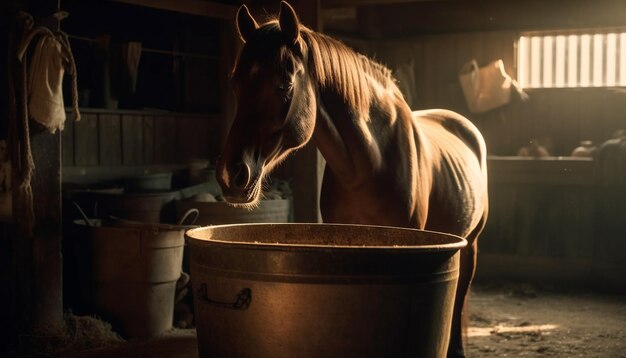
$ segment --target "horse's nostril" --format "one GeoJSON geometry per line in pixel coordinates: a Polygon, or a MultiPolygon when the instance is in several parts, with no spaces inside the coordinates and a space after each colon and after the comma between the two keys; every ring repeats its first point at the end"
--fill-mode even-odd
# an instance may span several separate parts
{"type": "Polygon", "coordinates": [[[234,174],[233,179],[233,183],[236,187],[241,188],[246,186],[249,182],[250,172],[249,167],[244,163],[240,162],[233,165],[232,170],[234,174]]]}

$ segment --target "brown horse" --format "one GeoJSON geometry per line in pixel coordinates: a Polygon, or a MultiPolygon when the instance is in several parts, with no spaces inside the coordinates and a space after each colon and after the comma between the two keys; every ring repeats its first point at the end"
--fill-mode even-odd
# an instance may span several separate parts
{"type": "Polygon", "coordinates": [[[259,26],[244,4],[239,10],[237,17],[238,30],[244,43],[232,76],[238,103],[237,113],[217,167],[217,177],[226,199],[232,203],[246,206],[255,205],[261,195],[264,177],[288,155],[312,140],[327,161],[320,202],[323,219],[327,222],[372,224],[427,229],[455,234],[467,238],[469,246],[461,252],[461,265],[448,356],[463,356],[462,318],[466,295],[475,270],[478,236],[484,226],[487,215],[486,147],[480,133],[465,117],[447,110],[431,110],[411,112],[388,69],[353,51],[340,42],[301,25],[292,7],[282,1],[279,17],[259,26]]]}

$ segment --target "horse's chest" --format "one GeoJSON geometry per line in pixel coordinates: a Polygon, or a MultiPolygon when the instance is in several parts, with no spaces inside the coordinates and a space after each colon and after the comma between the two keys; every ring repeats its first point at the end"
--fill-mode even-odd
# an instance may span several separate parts
{"type": "Polygon", "coordinates": [[[325,178],[323,183],[320,204],[320,209],[325,222],[357,223],[362,224],[404,226],[412,226],[407,201],[408,196],[397,193],[386,185],[364,185],[355,189],[347,189],[340,186],[333,179],[325,178]]]}

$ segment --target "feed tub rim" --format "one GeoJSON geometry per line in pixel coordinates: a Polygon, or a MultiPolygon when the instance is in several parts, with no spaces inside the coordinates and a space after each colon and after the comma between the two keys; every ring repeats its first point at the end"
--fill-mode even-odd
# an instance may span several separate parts
{"type": "Polygon", "coordinates": [[[453,251],[464,249],[467,245],[467,240],[460,236],[453,234],[429,230],[380,225],[329,223],[240,223],[236,224],[208,225],[198,227],[185,231],[185,237],[195,245],[220,246],[262,250],[345,250],[374,251],[379,252],[392,250],[393,252],[404,251],[436,252],[453,251]],[[211,232],[215,229],[234,227],[258,227],[256,226],[277,227],[286,227],[290,226],[295,227],[354,227],[389,230],[420,233],[442,237],[448,237],[457,241],[441,244],[419,245],[347,245],[309,244],[297,243],[299,244],[222,240],[210,238],[200,238],[191,236],[196,232],[205,231],[211,232]]]}

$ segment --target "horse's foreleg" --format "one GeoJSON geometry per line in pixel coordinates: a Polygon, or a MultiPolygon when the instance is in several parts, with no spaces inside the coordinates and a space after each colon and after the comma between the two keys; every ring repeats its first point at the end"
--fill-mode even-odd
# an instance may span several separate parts
{"type": "Polygon", "coordinates": [[[477,260],[477,239],[479,235],[484,227],[486,215],[478,226],[467,236],[468,245],[465,249],[461,250],[460,259],[459,277],[458,282],[453,313],[453,318],[451,328],[447,358],[459,357],[465,357],[465,351],[464,338],[467,327],[466,309],[470,285],[475,273],[477,260]]]}

